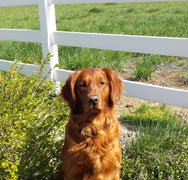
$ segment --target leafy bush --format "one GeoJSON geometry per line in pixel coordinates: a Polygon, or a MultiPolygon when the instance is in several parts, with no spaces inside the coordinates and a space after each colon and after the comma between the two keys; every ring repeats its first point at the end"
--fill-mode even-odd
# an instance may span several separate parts
{"type": "Polygon", "coordinates": [[[174,180],[179,179],[184,180],[188,179],[188,125],[183,123],[174,116],[166,106],[158,107],[150,107],[146,105],[142,105],[135,114],[125,116],[123,119],[125,122],[136,125],[139,133],[136,138],[132,140],[131,144],[126,144],[126,148],[123,150],[123,161],[122,180],[136,179],[140,180],[144,179],[153,180],[162,180],[167,179],[174,180]]]}
{"type": "Polygon", "coordinates": [[[62,102],[61,97],[53,98],[50,95],[54,93],[54,87],[53,82],[42,76],[45,66],[45,61],[43,61],[39,71],[27,76],[21,75],[23,68],[21,68],[15,63],[7,73],[4,72],[0,74],[0,179],[11,179],[13,180],[18,179],[22,180],[33,179],[55,179],[56,173],[60,160],[61,147],[63,143],[65,123],[69,115],[68,107],[62,102]]]}

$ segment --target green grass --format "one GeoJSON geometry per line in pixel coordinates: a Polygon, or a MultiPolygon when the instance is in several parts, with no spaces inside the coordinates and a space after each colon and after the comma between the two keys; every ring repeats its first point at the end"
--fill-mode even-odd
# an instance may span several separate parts
{"type": "MultiPolygon", "coordinates": [[[[77,5],[56,5],[57,26],[57,30],[64,31],[92,32],[101,33],[123,34],[136,35],[166,36],[167,37],[188,37],[188,2],[161,2],[157,3],[135,3],[113,4],[99,4],[77,5]]],[[[135,56],[135,53],[118,52],[112,51],[88,49],[71,47],[59,47],[59,59],[60,63],[63,68],[75,70],[76,69],[81,69],[89,67],[109,67],[116,70],[123,71],[125,70],[127,62],[135,56]]],[[[37,6],[27,6],[25,7],[1,7],[0,20],[0,28],[38,29],[40,28],[38,14],[38,10],[37,6]]],[[[5,59],[9,60],[20,59],[24,62],[24,59],[30,58],[29,63],[38,63],[42,56],[40,44],[27,43],[0,41],[0,59],[5,59]]],[[[161,64],[161,58],[163,63],[170,61],[174,58],[171,57],[159,56],[155,56],[156,63],[161,64]]],[[[136,60],[143,56],[143,54],[138,54],[136,60]]]]}
{"type": "Polygon", "coordinates": [[[148,80],[151,76],[151,74],[157,70],[157,65],[162,64],[173,62],[178,59],[176,57],[172,57],[168,59],[164,56],[150,55],[145,55],[137,59],[136,67],[134,71],[133,72],[132,80],[148,80]]]}
{"type": "Polygon", "coordinates": [[[142,80],[140,79],[148,80],[151,76],[152,72],[156,71],[155,70],[155,69],[151,60],[152,59],[145,58],[140,61],[142,62],[138,62],[136,68],[133,73],[133,80],[142,80]]]}
{"type": "Polygon", "coordinates": [[[153,107],[146,105],[142,105],[137,111],[136,113],[129,115],[122,115],[122,121],[136,126],[139,133],[136,137],[130,144],[125,144],[125,148],[123,148],[123,163],[122,178],[123,180],[128,179],[154,179],[158,180],[169,179],[180,179],[184,180],[188,179],[188,125],[183,123],[165,106],[153,107]]]}

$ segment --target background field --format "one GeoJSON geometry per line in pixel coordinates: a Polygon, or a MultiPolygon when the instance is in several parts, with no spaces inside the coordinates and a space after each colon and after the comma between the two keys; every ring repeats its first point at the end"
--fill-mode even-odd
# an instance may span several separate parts
{"type": "MultiPolygon", "coordinates": [[[[57,26],[57,30],[66,31],[91,32],[120,34],[160,36],[173,37],[188,37],[188,2],[157,2],[153,3],[135,3],[113,4],[101,4],[79,5],[56,5],[57,26]]],[[[128,62],[132,61],[136,62],[141,60],[153,62],[148,67],[158,64],[172,62],[179,58],[160,56],[153,56],[140,54],[121,52],[110,51],[68,47],[59,47],[59,56],[60,64],[63,68],[72,70],[85,68],[88,67],[109,67],[122,72],[126,73],[129,66],[128,62]]],[[[36,29],[40,29],[38,14],[38,8],[35,6],[30,6],[28,7],[12,7],[0,8],[0,28],[36,29]]],[[[17,59],[31,63],[38,63],[42,57],[40,44],[0,41],[0,59],[12,60],[17,59]]]]}

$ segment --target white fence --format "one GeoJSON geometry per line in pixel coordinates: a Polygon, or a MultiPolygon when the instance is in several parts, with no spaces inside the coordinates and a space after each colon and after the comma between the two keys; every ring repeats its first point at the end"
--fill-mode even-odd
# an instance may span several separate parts
{"type": "MultiPolygon", "coordinates": [[[[94,3],[111,3],[134,2],[142,2],[165,1],[173,1],[171,0],[0,0],[0,7],[9,6],[38,5],[39,9],[40,23],[40,30],[29,30],[7,29],[0,29],[0,40],[5,40],[40,43],[42,44],[43,57],[45,58],[49,52],[55,56],[50,61],[50,66],[45,70],[47,71],[51,68],[53,68],[55,64],[58,64],[58,45],[91,48],[111,50],[131,52],[164,55],[173,56],[188,57],[188,38],[180,38],[160,37],[146,36],[124,35],[105,34],[93,33],[68,32],[60,31],[56,31],[55,4],[71,4],[94,3]]],[[[125,95],[142,99],[149,100],[161,103],[188,108],[188,91],[177,89],[158,86],[124,80],[123,81],[126,90],[124,93],[125,95]]],[[[51,73],[51,77],[56,81],[64,82],[68,76],[72,71],[55,68],[51,73]]],[[[38,65],[24,64],[25,68],[24,74],[28,74],[37,70],[38,65]]],[[[4,60],[0,60],[0,70],[7,71],[10,67],[11,61],[4,60]]]]}

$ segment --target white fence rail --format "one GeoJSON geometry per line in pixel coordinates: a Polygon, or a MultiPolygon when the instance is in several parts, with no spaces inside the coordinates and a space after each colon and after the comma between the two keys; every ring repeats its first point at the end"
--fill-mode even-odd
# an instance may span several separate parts
{"type": "Polygon", "coordinates": [[[27,42],[40,43],[42,42],[41,37],[41,32],[38,30],[26,30],[10,29],[0,29],[0,40],[9,40],[14,41],[27,42]]]}
{"type": "Polygon", "coordinates": [[[14,6],[18,6],[31,5],[38,5],[38,0],[0,0],[0,7],[14,6]]]}
{"type": "MultiPolygon", "coordinates": [[[[150,54],[166,55],[173,56],[188,57],[188,38],[179,38],[161,37],[128,35],[106,34],[88,33],[72,32],[56,31],[56,26],[55,9],[54,4],[71,4],[94,3],[111,3],[134,2],[143,2],[166,1],[173,1],[171,0],[13,0],[0,0],[0,7],[10,6],[39,5],[40,26],[40,30],[34,30],[0,29],[0,40],[5,40],[40,43],[42,44],[43,57],[45,58],[49,52],[55,56],[50,61],[50,66],[47,67],[46,72],[53,68],[55,64],[58,64],[58,45],[102,49],[150,54]]],[[[177,89],[158,86],[123,80],[124,86],[126,90],[124,94],[128,96],[149,100],[161,103],[173,105],[188,108],[188,91],[177,89]]],[[[64,82],[68,76],[72,71],[55,68],[51,73],[51,77],[56,81],[64,82]]],[[[22,63],[26,68],[22,74],[29,74],[33,71],[37,71],[38,65],[27,64],[22,63]]],[[[7,71],[13,62],[0,59],[0,70],[7,71]]]]}
{"type": "Polygon", "coordinates": [[[103,49],[110,50],[121,51],[141,53],[151,54],[166,55],[175,56],[188,57],[188,38],[172,38],[162,37],[142,36],[124,35],[108,34],[90,33],[68,32],[61,32],[57,31],[52,33],[52,42],[55,44],[66,46],[73,46],[87,48],[103,49]]]}

